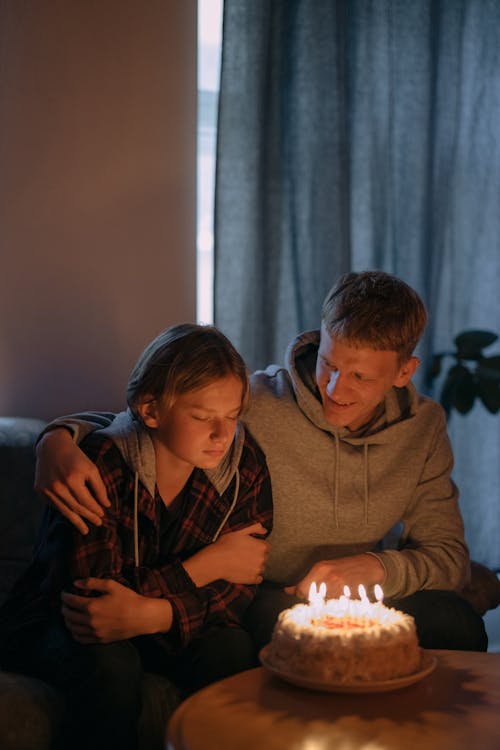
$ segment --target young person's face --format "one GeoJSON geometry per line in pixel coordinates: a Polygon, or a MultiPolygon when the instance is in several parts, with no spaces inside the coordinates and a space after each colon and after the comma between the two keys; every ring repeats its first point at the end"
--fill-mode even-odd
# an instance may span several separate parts
{"type": "Polygon", "coordinates": [[[234,437],[243,396],[243,385],[237,377],[228,375],[201,388],[187,392],[177,397],[173,405],[168,408],[162,399],[154,402],[143,418],[148,427],[152,428],[154,442],[158,442],[171,458],[191,466],[206,469],[215,468],[220,462],[229,448],[234,437]]]}
{"type": "Polygon", "coordinates": [[[369,422],[374,415],[379,405],[393,386],[402,387],[408,383],[418,364],[417,357],[412,357],[401,365],[395,351],[379,351],[367,347],[355,348],[343,341],[329,335],[324,326],[322,326],[316,369],[316,378],[326,420],[335,425],[355,431],[369,422]]]}

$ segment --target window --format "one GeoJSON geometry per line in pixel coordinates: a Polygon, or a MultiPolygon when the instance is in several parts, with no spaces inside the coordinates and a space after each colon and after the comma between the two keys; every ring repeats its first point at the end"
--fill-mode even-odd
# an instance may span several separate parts
{"type": "Polygon", "coordinates": [[[222,29],[222,10],[223,0],[198,0],[198,128],[197,151],[197,320],[201,323],[213,323],[213,221],[217,117],[222,29]]]}

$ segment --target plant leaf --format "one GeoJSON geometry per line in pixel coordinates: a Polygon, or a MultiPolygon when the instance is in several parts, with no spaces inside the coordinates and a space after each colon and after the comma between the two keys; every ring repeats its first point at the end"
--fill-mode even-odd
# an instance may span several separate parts
{"type": "Polygon", "coordinates": [[[476,360],[481,358],[481,350],[491,344],[498,339],[498,335],[490,331],[480,330],[468,330],[459,334],[455,337],[454,342],[457,348],[457,359],[467,359],[476,360]]]}
{"type": "Polygon", "coordinates": [[[447,413],[449,413],[452,407],[456,408],[460,413],[464,414],[472,409],[477,392],[476,385],[476,380],[469,370],[464,365],[458,364],[451,367],[442,388],[440,400],[447,413]]]}
{"type": "Polygon", "coordinates": [[[467,374],[462,377],[457,384],[454,404],[455,408],[462,414],[468,413],[473,407],[477,392],[477,382],[473,375],[467,370],[467,374]]]}
{"type": "Polygon", "coordinates": [[[500,381],[496,383],[490,380],[479,381],[478,388],[478,394],[485,407],[490,413],[495,414],[500,410],[500,381]]]}
{"type": "Polygon", "coordinates": [[[426,384],[431,385],[433,380],[440,375],[441,371],[441,367],[442,359],[445,355],[444,353],[440,353],[433,356],[431,363],[426,372],[426,384]]]}
{"type": "Polygon", "coordinates": [[[480,380],[487,380],[496,382],[500,382],[500,355],[499,355],[488,358],[483,358],[476,367],[476,374],[480,380]]]}

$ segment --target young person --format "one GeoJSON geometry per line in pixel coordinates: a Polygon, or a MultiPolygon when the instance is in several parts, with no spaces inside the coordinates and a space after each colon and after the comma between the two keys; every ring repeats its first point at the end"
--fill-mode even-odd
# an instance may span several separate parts
{"type": "Polygon", "coordinates": [[[244,362],[225,336],[215,328],[184,324],[165,330],[142,353],[131,375],[127,391],[128,411],[120,413],[107,429],[87,435],[80,447],[99,470],[110,503],[102,522],[83,537],[57,510],[48,511],[36,556],[0,611],[2,667],[36,676],[64,689],[70,700],[72,746],[135,748],[140,705],[140,680],[145,670],[165,673],[186,693],[212,681],[255,665],[255,651],[250,637],[240,623],[261,579],[269,544],[264,538],[271,526],[271,486],[263,452],[238,420],[248,400],[248,379],[244,362]]]}
{"type": "MultiPolygon", "coordinates": [[[[284,366],[273,365],[251,376],[250,405],[244,420],[264,451],[272,477],[274,516],[271,550],[266,566],[265,580],[247,614],[249,624],[259,646],[267,642],[278,613],[307,594],[310,581],[326,581],[329,596],[338,595],[346,583],[356,592],[359,582],[368,587],[380,582],[388,602],[414,616],[422,647],[486,650],[487,641],[483,620],[459,594],[469,574],[469,561],[456,487],[451,478],[453,458],[442,407],[416,391],[410,380],[419,363],[413,352],[426,326],[427,314],[420,296],[398,277],[379,271],[345,274],[327,294],[322,311],[321,330],[304,333],[289,345],[284,366]]],[[[106,497],[96,470],[76,448],[67,430],[54,430],[45,436],[39,445],[38,489],[82,529],[86,521],[99,523],[106,497]]],[[[83,421],[62,421],[81,434],[109,423],[109,415],[87,415],[83,421]]]]}

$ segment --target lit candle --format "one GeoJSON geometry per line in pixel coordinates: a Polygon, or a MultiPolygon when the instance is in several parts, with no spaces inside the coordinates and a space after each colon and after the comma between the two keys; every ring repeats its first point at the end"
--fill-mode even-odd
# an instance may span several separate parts
{"type": "Polygon", "coordinates": [[[374,594],[376,599],[380,604],[383,600],[384,596],[382,588],[378,583],[374,587],[374,594]]]}
{"type": "Polygon", "coordinates": [[[311,602],[316,598],[317,592],[316,582],[313,581],[310,585],[308,596],[309,602],[311,602]]]}
{"type": "Polygon", "coordinates": [[[324,599],[326,592],[326,585],[323,581],[320,585],[318,590],[316,582],[312,582],[310,586],[308,595],[311,612],[313,618],[320,618],[325,602],[324,599]]]}
{"type": "Polygon", "coordinates": [[[360,584],[358,587],[358,591],[360,599],[363,601],[367,600],[367,596],[365,586],[364,588],[363,584],[360,584]]]}

